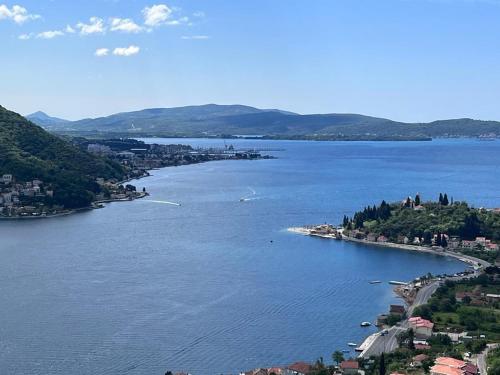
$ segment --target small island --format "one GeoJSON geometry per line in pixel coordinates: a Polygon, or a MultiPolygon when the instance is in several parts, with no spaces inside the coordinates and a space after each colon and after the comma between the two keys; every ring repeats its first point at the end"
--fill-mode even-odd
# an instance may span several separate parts
{"type": "Polygon", "coordinates": [[[288,229],[292,232],[314,236],[355,242],[373,245],[422,251],[454,256],[466,261],[477,259],[483,262],[482,266],[497,262],[499,255],[500,231],[500,209],[475,208],[462,201],[455,201],[446,194],[441,193],[436,201],[428,201],[424,202],[419,193],[414,197],[408,197],[400,202],[389,203],[382,201],[380,205],[369,206],[360,211],[354,213],[352,217],[344,216],[342,223],[339,227],[330,224],[314,225],[288,229]]]}

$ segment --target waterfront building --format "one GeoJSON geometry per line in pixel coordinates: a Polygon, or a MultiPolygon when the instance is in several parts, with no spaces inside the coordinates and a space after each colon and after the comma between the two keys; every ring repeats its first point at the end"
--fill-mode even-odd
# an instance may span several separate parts
{"type": "Polygon", "coordinates": [[[341,362],[340,367],[340,368],[345,375],[357,375],[359,372],[359,363],[355,360],[348,360],[341,362]]]}

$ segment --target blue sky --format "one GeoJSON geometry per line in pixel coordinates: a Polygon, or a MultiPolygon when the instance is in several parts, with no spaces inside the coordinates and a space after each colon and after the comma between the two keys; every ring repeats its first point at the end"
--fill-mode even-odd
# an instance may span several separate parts
{"type": "Polygon", "coordinates": [[[18,0],[14,2],[0,0],[0,105],[24,114],[40,110],[59,117],[75,119],[151,107],[166,107],[208,103],[252,105],[263,108],[277,108],[304,113],[360,113],[407,121],[426,121],[444,118],[467,117],[500,120],[500,0],[219,0],[152,0],[18,0]]]}

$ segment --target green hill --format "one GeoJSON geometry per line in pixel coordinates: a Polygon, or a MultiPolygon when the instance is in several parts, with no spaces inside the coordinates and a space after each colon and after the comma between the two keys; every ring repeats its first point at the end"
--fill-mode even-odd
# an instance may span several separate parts
{"type": "Polygon", "coordinates": [[[369,139],[426,139],[438,137],[475,137],[484,136],[491,137],[500,136],[500,122],[468,119],[454,119],[423,123],[404,123],[382,118],[353,114],[316,114],[304,115],[273,109],[261,109],[240,105],[209,105],[168,108],[159,108],[115,114],[105,117],[72,121],[51,120],[50,116],[33,116],[33,121],[50,131],[63,132],[95,132],[166,136],[210,136],[233,135],[259,135],[275,138],[295,139],[369,139]]]}
{"type": "Polygon", "coordinates": [[[123,169],[117,164],[103,158],[98,158],[80,150],[62,139],[47,132],[23,117],[0,106],[0,175],[7,174],[12,174],[18,183],[35,179],[39,179],[52,185],[54,192],[54,203],[62,205],[68,208],[75,208],[88,206],[94,196],[100,189],[94,180],[98,177],[122,179],[124,173],[123,169]]]}

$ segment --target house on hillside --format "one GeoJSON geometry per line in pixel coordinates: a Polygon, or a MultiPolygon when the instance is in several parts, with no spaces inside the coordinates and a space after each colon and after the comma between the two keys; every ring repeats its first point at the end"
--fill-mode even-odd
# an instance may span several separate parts
{"type": "Polygon", "coordinates": [[[415,334],[415,337],[418,338],[422,339],[426,339],[432,336],[432,332],[434,325],[431,321],[424,319],[420,317],[413,317],[408,320],[410,328],[412,328],[415,334]]]}
{"type": "Polygon", "coordinates": [[[402,305],[390,305],[389,315],[395,315],[401,317],[405,314],[406,311],[404,306],[402,305]]]}
{"type": "Polygon", "coordinates": [[[347,360],[342,362],[341,361],[340,368],[341,370],[344,375],[357,375],[359,372],[359,363],[355,360],[347,360]]]}
{"type": "Polygon", "coordinates": [[[464,361],[449,357],[440,357],[435,360],[435,364],[430,370],[431,375],[476,375],[478,372],[478,368],[472,364],[464,362],[464,361]]]}
{"type": "Polygon", "coordinates": [[[308,363],[304,362],[297,362],[285,368],[283,372],[283,375],[307,375],[312,372],[312,367],[313,366],[308,363]]]}

